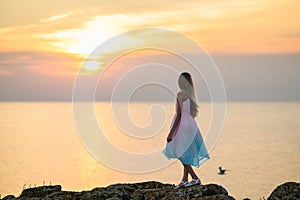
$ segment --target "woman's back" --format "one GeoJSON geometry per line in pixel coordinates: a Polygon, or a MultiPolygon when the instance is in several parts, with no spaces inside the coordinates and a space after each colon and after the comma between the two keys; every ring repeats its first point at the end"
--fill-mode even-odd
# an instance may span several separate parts
{"type": "Polygon", "coordinates": [[[188,113],[189,115],[190,113],[190,100],[188,97],[186,100],[182,102],[182,109],[181,110],[182,114],[188,113]]]}

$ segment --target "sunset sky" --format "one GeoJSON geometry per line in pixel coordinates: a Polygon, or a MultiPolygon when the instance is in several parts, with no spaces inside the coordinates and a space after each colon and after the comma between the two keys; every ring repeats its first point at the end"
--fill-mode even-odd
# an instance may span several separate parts
{"type": "Polygon", "coordinates": [[[151,27],[166,28],[186,35],[202,45],[213,58],[220,68],[225,84],[229,100],[300,100],[299,86],[300,62],[300,1],[294,0],[282,1],[278,0],[228,1],[189,1],[166,0],[138,1],[122,0],[118,1],[94,0],[53,0],[49,1],[41,0],[0,0],[0,100],[70,100],[72,96],[72,89],[74,78],[84,59],[100,44],[109,38],[117,34],[139,28],[151,27]]]}

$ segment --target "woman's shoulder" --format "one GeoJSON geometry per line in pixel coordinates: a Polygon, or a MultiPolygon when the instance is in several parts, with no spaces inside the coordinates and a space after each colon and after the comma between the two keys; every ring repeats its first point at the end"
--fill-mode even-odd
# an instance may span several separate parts
{"type": "Polygon", "coordinates": [[[188,97],[187,93],[186,92],[181,90],[181,92],[180,90],[177,94],[177,99],[182,102],[186,100],[188,97]]]}

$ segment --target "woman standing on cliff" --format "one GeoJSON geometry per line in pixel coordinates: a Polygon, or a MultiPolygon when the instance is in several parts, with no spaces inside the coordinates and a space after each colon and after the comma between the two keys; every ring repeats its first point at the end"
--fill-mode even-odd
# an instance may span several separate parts
{"type": "Polygon", "coordinates": [[[177,94],[176,113],[174,117],[171,125],[171,129],[168,135],[167,140],[166,148],[163,150],[163,154],[169,159],[176,158],[180,160],[184,168],[182,181],[174,189],[190,186],[202,183],[194,171],[192,167],[193,166],[199,167],[203,163],[210,158],[201,134],[196,122],[194,119],[198,113],[198,109],[194,86],[191,75],[185,71],[179,76],[178,83],[180,90],[177,94]],[[188,175],[190,174],[192,178],[191,182],[188,181],[188,175]]]}

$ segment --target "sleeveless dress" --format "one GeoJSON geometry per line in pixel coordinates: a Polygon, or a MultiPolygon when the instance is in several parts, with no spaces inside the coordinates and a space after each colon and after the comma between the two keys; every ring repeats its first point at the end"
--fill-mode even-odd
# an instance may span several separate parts
{"type": "MultiPolygon", "coordinates": [[[[167,143],[165,148],[162,152],[168,159],[175,158],[179,159],[182,163],[198,167],[203,163],[210,158],[206,147],[199,129],[196,122],[190,113],[190,100],[189,98],[182,103],[181,113],[181,117],[180,122],[177,129],[172,137],[172,141],[167,143]]],[[[171,129],[176,118],[176,113],[171,124],[171,129]]],[[[176,103],[176,107],[178,106],[176,103]]]]}

